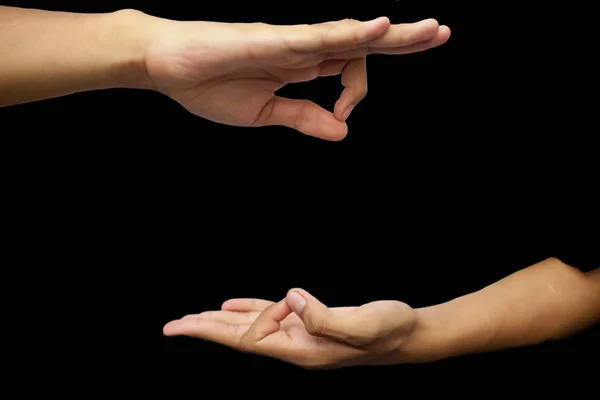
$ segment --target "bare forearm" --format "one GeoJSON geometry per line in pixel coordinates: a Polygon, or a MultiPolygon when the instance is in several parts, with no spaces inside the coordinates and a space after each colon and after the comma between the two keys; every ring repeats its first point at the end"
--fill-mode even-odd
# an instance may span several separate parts
{"type": "Polygon", "coordinates": [[[104,14],[82,14],[44,11],[0,6],[0,94],[0,106],[22,103],[91,90],[122,87],[135,88],[144,88],[148,86],[144,72],[144,54],[154,18],[132,10],[126,10],[104,14]]]}
{"type": "Polygon", "coordinates": [[[418,309],[419,320],[410,340],[398,353],[395,362],[427,362],[455,356],[530,345],[563,338],[589,327],[600,320],[600,269],[585,274],[554,259],[549,259],[518,272],[479,291],[436,306],[418,309]]]}

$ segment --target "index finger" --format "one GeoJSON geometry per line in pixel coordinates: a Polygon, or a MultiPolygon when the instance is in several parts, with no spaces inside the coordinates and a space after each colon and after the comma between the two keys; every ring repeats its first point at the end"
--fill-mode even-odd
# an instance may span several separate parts
{"type": "Polygon", "coordinates": [[[251,348],[259,341],[280,329],[280,324],[286,317],[292,313],[292,310],[287,303],[285,299],[284,299],[279,302],[273,304],[265,309],[257,318],[243,337],[241,343],[243,345],[245,344],[251,348]]]}

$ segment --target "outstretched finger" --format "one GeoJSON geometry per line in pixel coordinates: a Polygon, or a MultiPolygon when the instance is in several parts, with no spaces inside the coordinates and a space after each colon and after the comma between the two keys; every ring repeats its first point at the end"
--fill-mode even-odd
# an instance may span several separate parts
{"type": "Polygon", "coordinates": [[[332,51],[339,51],[355,47],[364,43],[372,41],[380,37],[386,33],[390,26],[390,20],[386,17],[381,17],[376,19],[364,22],[348,19],[340,21],[304,26],[296,26],[286,27],[286,32],[283,37],[285,44],[290,50],[300,53],[310,53],[332,51]]]}
{"type": "Polygon", "coordinates": [[[250,311],[262,312],[266,308],[275,303],[267,300],[251,298],[233,298],[235,299],[230,299],[224,302],[220,308],[224,311],[229,311],[252,312],[250,311]]]}
{"type": "Polygon", "coordinates": [[[256,319],[260,313],[258,312],[251,312],[229,311],[208,311],[198,314],[194,314],[186,315],[180,319],[196,319],[213,320],[235,325],[251,325],[256,319]]]}
{"type": "Polygon", "coordinates": [[[218,321],[207,319],[181,319],[167,323],[163,328],[163,333],[167,336],[185,336],[198,338],[210,341],[234,348],[238,348],[242,338],[248,329],[248,325],[233,325],[218,321]]]}
{"type": "Polygon", "coordinates": [[[334,116],[340,121],[346,121],[354,107],[366,96],[368,88],[367,79],[366,58],[360,58],[348,62],[342,72],[342,83],[345,88],[336,104],[334,108],[334,116]]]}
{"type": "Polygon", "coordinates": [[[261,313],[243,337],[242,340],[242,346],[246,345],[251,346],[262,339],[271,334],[278,331],[280,328],[280,322],[293,312],[292,310],[288,305],[285,299],[270,306],[261,313]]]}
{"type": "Polygon", "coordinates": [[[439,30],[434,38],[430,40],[413,44],[408,46],[392,47],[368,47],[368,54],[396,55],[400,55],[420,52],[440,46],[449,40],[451,33],[450,29],[446,26],[440,26],[439,30]]]}
{"type": "Polygon", "coordinates": [[[394,47],[405,46],[433,39],[437,34],[439,27],[437,20],[433,19],[428,19],[413,23],[409,23],[392,25],[385,33],[385,34],[367,43],[369,47],[394,47]]]}
{"type": "Polygon", "coordinates": [[[347,124],[336,119],[334,115],[311,101],[291,99],[274,96],[265,106],[261,115],[253,126],[283,126],[294,129],[304,134],[330,141],[338,141],[343,139],[347,134],[347,124]]]}
{"type": "Polygon", "coordinates": [[[332,52],[324,55],[325,59],[321,64],[334,61],[339,62],[346,60],[362,58],[368,55],[380,54],[381,55],[400,55],[420,52],[437,47],[447,42],[450,37],[451,33],[450,29],[445,25],[439,27],[437,33],[432,39],[408,45],[403,45],[392,47],[377,47],[373,46],[361,47],[354,49],[341,52],[332,52]]]}

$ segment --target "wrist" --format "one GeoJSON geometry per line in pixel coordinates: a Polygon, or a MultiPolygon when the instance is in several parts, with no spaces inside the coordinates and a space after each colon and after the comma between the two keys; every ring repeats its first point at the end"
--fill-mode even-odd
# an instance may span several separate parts
{"type": "Polygon", "coordinates": [[[417,322],[414,329],[408,339],[395,353],[395,357],[396,363],[421,363],[437,361],[451,356],[452,352],[453,342],[452,332],[449,330],[447,314],[445,311],[445,304],[438,305],[416,309],[417,317],[417,322]]]}
{"type": "Polygon", "coordinates": [[[95,27],[100,48],[103,53],[105,73],[101,77],[102,81],[99,85],[104,88],[154,89],[154,85],[148,75],[146,68],[146,53],[152,41],[158,26],[163,20],[132,9],[127,9],[105,14],[88,15],[88,24],[95,27]]]}
{"type": "Polygon", "coordinates": [[[469,340],[456,327],[455,318],[461,318],[456,312],[454,303],[456,300],[428,307],[415,309],[417,317],[415,326],[406,339],[398,347],[385,356],[379,359],[373,364],[380,365],[411,364],[428,363],[452,357],[461,354],[464,342],[469,340]]]}
{"type": "Polygon", "coordinates": [[[451,332],[446,322],[447,318],[444,308],[444,304],[434,306],[421,308],[416,309],[417,321],[414,328],[404,343],[403,343],[388,357],[387,364],[399,364],[422,363],[437,361],[452,356],[453,341],[451,332]]]}

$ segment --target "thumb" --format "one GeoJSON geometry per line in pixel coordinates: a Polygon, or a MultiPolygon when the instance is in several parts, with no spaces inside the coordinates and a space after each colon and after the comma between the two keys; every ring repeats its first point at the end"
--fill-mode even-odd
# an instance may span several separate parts
{"type": "Polygon", "coordinates": [[[337,141],[341,140],[346,136],[348,128],[345,122],[341,122],[335,118],[333,114],[314,103],[307,100],[290,99],[276,96],[274,96],[264,109],[271,111],[268,113],[263,113],[255,123],[254,126],[284,126],[298,131],[306,135],[315,137],[331,141],[337,141]]]}
{"type": "Polygon", "coordinates": [[[342,316],[336,315],[325,305],[305,290],[301,289],[292,289],[287,293],[286,300],[288,305],[296,315],[298,315],[305,325],[307,332],[314,336],[330,338],[335,340],[344,341],[348,339],[348,328],[352,328],[346,318],[342,316]]]}

